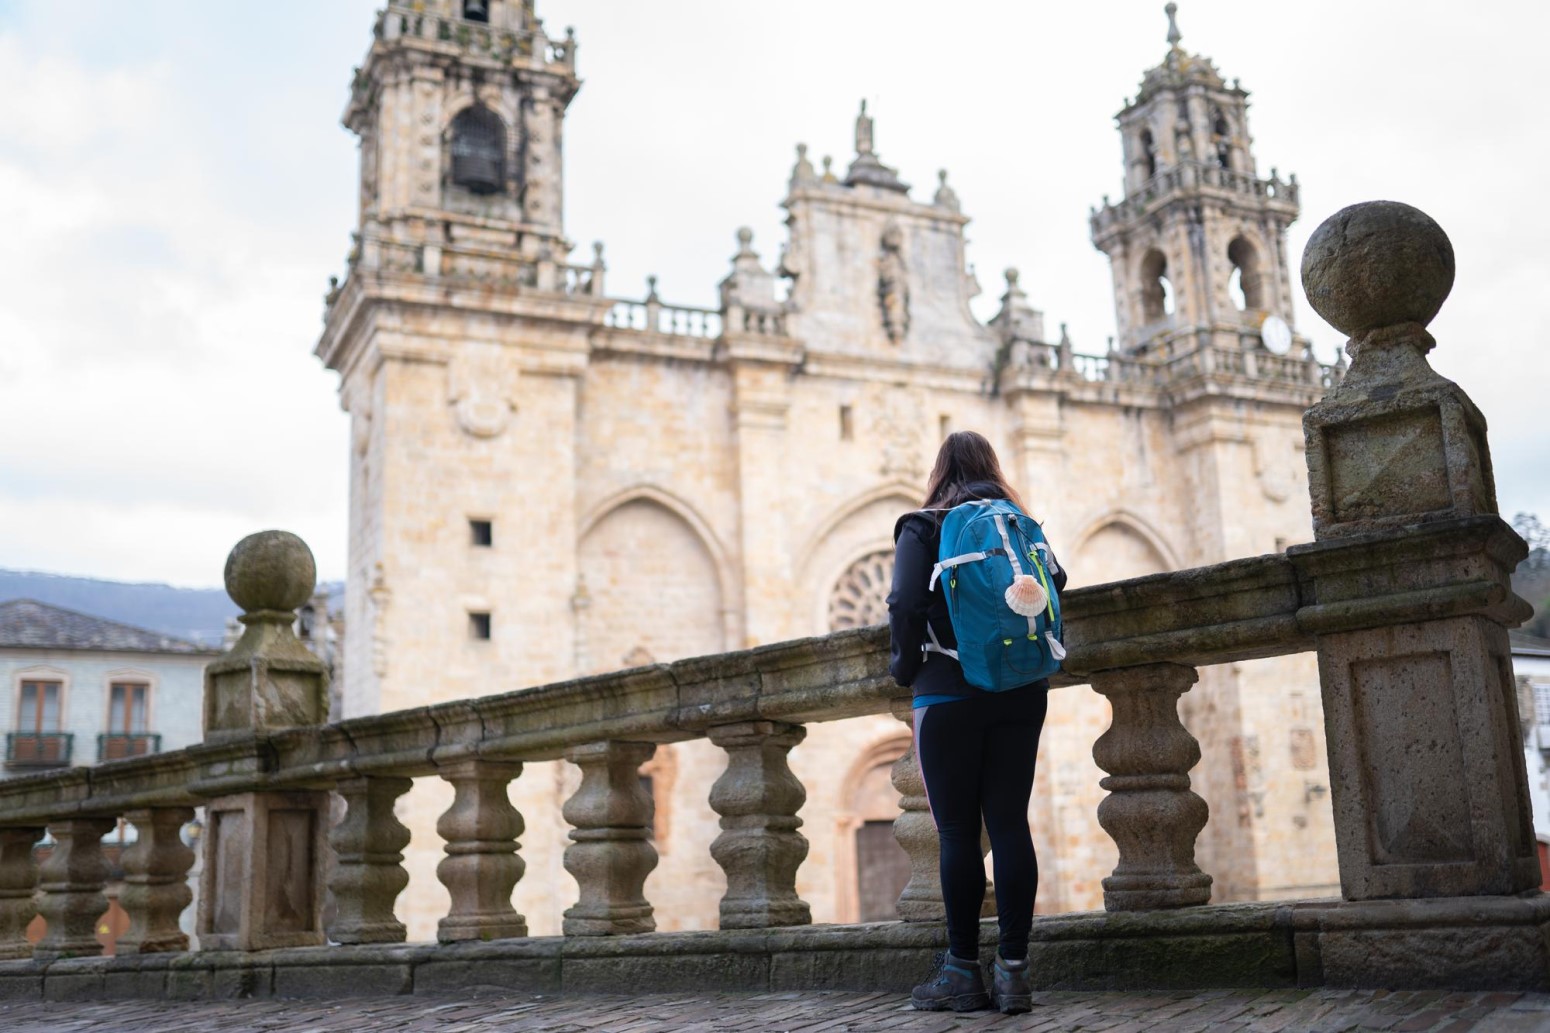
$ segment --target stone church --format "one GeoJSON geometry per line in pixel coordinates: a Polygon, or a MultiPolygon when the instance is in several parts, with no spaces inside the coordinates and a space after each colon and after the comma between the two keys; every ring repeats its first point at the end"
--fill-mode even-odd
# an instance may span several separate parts
{"type": "MultiPolygon", "coordinates": [[[[418,0],[381,11],[343,118],[361,142],[359,223],[345,278],[330,289],[317,355],[337,374],[352,433],[344,716],[387,711],[812,635],[884,620],[895,517],[919,504],[929,463],[944,432],[971,427],[989,436],[1079,586],[1270,552],[1312,538],[1300,417],[1341,371],[1320,365],[1293,324],[1285,230],[1298,214],[1297,180],[1258,174],[1247,123],[1247,91],[1182,46],[1169,4],[1168,50],[1119,112],[1125,196],[1091,211],[1092,242],[1111,258],[1118,335],[1107,354],[1083,355],[1051,331],[1010,269],[995,317],[981,324],[968,304],[980,289],[964,258],[967,217],[946,178],[918,197],[879,153],[870,112],[856,118],[854,158],[816,168],[799,144],[784,201],[788,234],[776,256],[762,256],[742,230],[715,310],[609,296],[601,244],[577,260],[564,228],[564,127],[579,86],[575,38],[548,34],[529,0],[418,0]]],[[[1337,889],[1315,658],[1308,654],[1208,669],[1180,707],[1204,754],[1192,777],[1214,813],[1199,846],[1217,900],[1321,896],[1337,889]]],[[[888,769],[908,746],[908,727],[888,717],[810,725],[790,764],[810,792],[802,815],[811,850],[797,884],[818,922],[889,918],[902,876],[889,822],[899,812],[888,769]]],[[[1093,816],[1103,794],[1090,746],[1107,725],[1107,701],[1079,686],[1053,692],[1030,817],[1041,862],[1040,912],[1097,907],[1116,852],[1093,816]]],[[[717,824],[705,797],[725,758],[709,741],[663,746],[641,772],[656,802],[657,869],[646,886],[661,929],[713,927],[724,876],[707,851],[717,824]]],[[[553,933],[576,888],[559,863],[567,829],[559,811],[579,779],[567,763],[530,764],[510,791],[526,822],[516,900],[535,933],[553,933]]],[[[433,829],[451,791],[426,778],[399,805],[416,838],[406,859],[412,881],[399,908],[413,938],[429,938],[446,905],[433,829]]]]}

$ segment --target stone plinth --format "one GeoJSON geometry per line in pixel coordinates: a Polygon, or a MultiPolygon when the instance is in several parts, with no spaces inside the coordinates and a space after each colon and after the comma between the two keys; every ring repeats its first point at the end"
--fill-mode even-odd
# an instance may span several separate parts
{"type": "Polygon", "coordinates": [[[1317,545],[1295,550],[1321,607],[1349,598],[1347,619],[1366,607],[1375,618],[1370,628],[1330,631],[1317,638],[1342,889],[1348,899],[1509,894],[1538,886],[1539,880],[1506,631],[1529,615],[1507,586],[1507,575],[1526,550],[1498,518],[1484,419],[1461,388],[1432,371],[1425,356],[1436,343],[1425,328],[1451,289],[1455,262],[1447,236],[1427,215],[1400,203],[1374,202],[1339,211],[1314,232],[1303,260],[1307,296],[1321,315],[1352,337],[1345,347],[1353,362],[1346,380],[1304,416],[1309,482],[1317,545]],[[1414,527],[1416,544],[1401,564],[1394,553],[1407,547],[1376,533],[1414,527]],[[1363,555],[1368,546],[1389,554],[1382,565],[1363,555]],[[1399,623],[1397,604],[1420,613],[1399,623]]]}
{"type": "Polygon", "coordinates": [[[327,794],[320,792],[259,792],[211,799],[206,805],[205,862],[201,876],[198,929],[202,950],[259,950],[317,945],[326,942],[321,919],[325,873],[327,794]]]}

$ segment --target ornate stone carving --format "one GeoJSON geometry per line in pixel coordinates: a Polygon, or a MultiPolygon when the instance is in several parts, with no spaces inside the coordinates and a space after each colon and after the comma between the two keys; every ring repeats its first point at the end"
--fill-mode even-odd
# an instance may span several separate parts
{"type": "Polygon", "coordinates": [[[402,850],[412,839],[409,830],[397,819],[394,810],[396,800],[412,788],[412,778],[373,776],[346,780],[335,786],[345,803],[344,819],[329,832],[336,861],[328,883],[336,904],[335,915],[327,930],[331,939],[343,944],[401,942],[406,938],[406,928],[395,916],[393,905],[410,878],[402,865],[402,850]]]}
{"type": "MultiPolygon", "coordinates": [[[[900,792],[902,813],[894,822],[895,837],[910,859],[911,875],[898,901],[898,917],[907,922],[944,922],[946,912],[940,883],[939,862],[939,840],[919,769],[912,735],[910,747],[893,766],[891,776],[892,785],[900,792]]],[[[893,701],[892,710],[894,716],[913,728],[912,699],[893,701]]]]}
{"type": "Polygon", "coordinates": [[[1108,775],[1099,784],[1111,794],[1098,805],[1098,821],[1119,847],[1119,862],[1111,876],[1103,879],[1105,908],[1110,911],[1159,909],[1207,903],[1212,879],[1200,870],[1194,859],[1195,843],[1208,818],[1206,802],[1190,790],[1189,770],[1200,760],[1199,744],[1178,719],[1177,700],[1199,677],[1193,668],[1167,663],[1095,672],[1091,677],[1092,688],[1109,699],[1114,713],[1111,727],[1094,743],[1093,758],[1108,775]]]}
{"type": "Polygon", "coordinates": [[[910,318],[910,294],[907,265],[904,256],[904,232],[897,223],[891,223],[882,231],[878,264],[878,296],[884,330],[890,341],[896,344],[902,341],[908,333],[910,318]]]}
{"type": "Polygon", "coordinates": [[[135,826],[137,840],[121,855],[125,882],[118,901],[130,918],[130,927],[115,943],[118,955],[186,951],[190,942],[179,926],[180,916],[194,899],[187,877],[196,855],[181,839],[182,828],[195,817],[192,807],[156,807],[128,811],[123,817],[135,826]]]}
{"type": "Polygon", "coordinates": [[[51,852],[39,869],[37,909],[47,923],[43,938],[36,944],[33,954],[35,960],[48,961],[69,957],[97,956],[104,950],[96,938],[97,922],[109,907],[104,889],[110,870],[101,848],[101,838],[117,826],[113,818],[87,817],[49,823],[48,831],[54,842],[51,852]]]}
{"type": "Polygon", "coordinates": [[[658,863],[657,852],[649,839],[654,803],[640,782],[639,767],[654,755],[656,747],[650,743],[600,742],[567,749],[565,757],[581,769],[582,783],[562,808],[563,818],[573,826],[563,865],[576,880],[580,891],[577,903],[564,912],[563,929],[564,935],[601,935],[643,933],[655,930],[652,908],[642,893],[645,879],[658,863]]]}
{"type": "Polygon", "coordinates": [[[882,623],[887,621],[887,596],[891,586],[893,570],[893,555],[891,551],[880,551],[868,555],[854,562],[839,579],[832,590],[829,603],[829,628],[833,631],[882,623]]]}
{"type": "Polygon", "coordinates": [[[508,784],[521,773],[522,764],[468,759],[443,768],[438,774],[454,786],[454,802],[439,820],[436,828],[445,841],[446,857],[438,864],[437,875],[452,897],[449,913],[438,925],[438,939],[443,942],[521,937],[527,934],[526,919],[512,908],[511,896],[526,867],[518,852],[517,838],[525,830],[522,817],[509,801],[508,784]]]}
{"type": "Polygon", "coordinates": [[[448,365],[448,401],[462,430],[472,436],[480,438],[495,437],[504,431],[517,410],[517,390],[520,373],[513,356],[507,355],[499,345],[485,342],[466,342],[448,365]]]}
{"type": "Polygon", "coordinates": [[[707,737],[728,753],[728,767],[711,788],[710,805],[720,817],[721,833],[710,847],[713,857],[726,873],[728,886],[720,905],[720,926],[724,929],[810,924],[810,906],[795,894],[795,873],[808,853],[808,841],[797,831],[803,822],[796,814],[806,798],[805,789],[788,768],[787,754],[806,734],[802,726],[760,720],[711,728],[707,737]]]}
{"type": "Polygon", "coordinates": [[[43,827],[0,828],[0,961],[29,958],[33,949],[26,935],[27,927],[37,913],[34,897],[38,876],[38,866],[34,858],[34,846],[43,836],[43,827]]]}

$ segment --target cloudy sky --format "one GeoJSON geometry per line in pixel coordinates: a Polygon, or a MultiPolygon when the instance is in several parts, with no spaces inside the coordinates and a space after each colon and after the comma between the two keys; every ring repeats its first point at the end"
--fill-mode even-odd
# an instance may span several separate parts
{"type": "MultiPolygon", "coordinates": [[[[303,534],[328,578],[344,573],[347,445],[333,377],[312,356],[327,277],[340,271],[354,217],[356,148],[338,122],[351,72],[368,45],[374,0],[279,0],[245,4],[167,0],[0,0],[0,567],[196,585],[218,584],[226,550],[246,532],[275,525],[303,534]]],[[[846,163],[857,101],[870,100],[880,155],[926,196],[943,166],[964,203],[987,317],[1010,264],[1053,326],[1066,321],[1079,350],[1101,352],[1114,327],[1106,260],[1087,242],[1087,207],[1122,190],[1114,114],[1166,48],[1161,2],[1126,0],[1082,3],[894,0],[538,0],[551,31],[575,25],[584,85],[567,118],[567,231],[581,247],[606,242],[611,293],[635,297],[653,272],[667,301],[710,305],[742,224],[770,260],[781,242],[780,198],[796,141],[846,163]]],[[[1550,320],[1545,299],[1550,278],[1550,131],[1541,48],[1550,34],[1550,4],[1524,2],[1182,0],[1184,47],[1210,56],[1250,91],[1259,170],[1299,174],[1304,214],[1289,242],[1293,257],[1322,218],[1348,203],[1387,196],[1426,209],[1451,235],[1459,262],[1454,295],[1434,324],[1436,368],[1466,388],[1490,419],[1502,510],[1550,513],[1550,320]]],[[[1295,322],[1328,360],[1340,341],[1299,296],[1295,322]]]]}

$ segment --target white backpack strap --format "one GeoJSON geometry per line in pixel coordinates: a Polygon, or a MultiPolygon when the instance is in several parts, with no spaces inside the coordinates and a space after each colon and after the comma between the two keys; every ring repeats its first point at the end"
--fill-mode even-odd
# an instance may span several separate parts
{"type": "Polygon", "coordinates": [[[959,656],[957,651],[943,647],[928,620],[926,625],[929,642],[922,645],[922,653],[937,652],[957,660],[959,656]]]}
{"type": "Polygon", "coordinates": [[[944,570],[964,563],[980,561],[987,557],[987,553],[981,551],[953,556],[939,562],[934,565],[928,585],[928,592],[934,590],[935,585],[944,570]]]}

